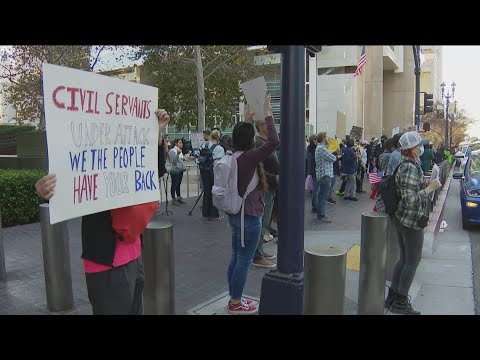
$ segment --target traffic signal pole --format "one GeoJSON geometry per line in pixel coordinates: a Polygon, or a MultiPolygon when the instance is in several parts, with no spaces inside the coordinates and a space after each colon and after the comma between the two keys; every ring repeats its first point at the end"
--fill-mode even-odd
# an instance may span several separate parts
{"type": "Polygon", "coordinates": [[[414,70],[416,79],[415,96],[415,126],[417,127],[417,131],[420,131],[420,77],[421,67],[419,55],[420,47],[419,45],[413,45],[413,51],[415,66],[414,70]]]}

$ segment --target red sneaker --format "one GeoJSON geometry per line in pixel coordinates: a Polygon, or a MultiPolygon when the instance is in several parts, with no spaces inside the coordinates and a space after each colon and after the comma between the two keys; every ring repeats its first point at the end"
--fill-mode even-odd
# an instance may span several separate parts
{"type": "Polygon", "coordinates": [[[257,313],[258,309],[254,306],[250,304],[247,304],[246,301],[241,301],[240,303],[236,304],[229,303],[228,306],[227,310],[230,314],[239,315],[249,315],[257,313]]]}

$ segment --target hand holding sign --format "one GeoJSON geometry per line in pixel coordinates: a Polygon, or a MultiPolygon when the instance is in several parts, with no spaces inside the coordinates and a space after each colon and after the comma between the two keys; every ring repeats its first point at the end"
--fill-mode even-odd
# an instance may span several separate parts
{"type": "Polygon", "coordinates": [[[159,132],[161,133],[161,132],[168,124],[170,120],[170,117],[165,109],[159,109],[155,111],[156,116],[157,116],[159,128],[159,132]]]}
{"type": "Polygon", "coordinates": [[[38,195],[42,198],[46,200],[49,200],[55,193],[56,179],[56,175],[54,174],[48,174],[36,182],[35,187],[36,190],[38,195]]]}
{"type": "Polygon", "coordinates": [[[271,99],[271,95],[267,93],[265,95],[264,105],[264,109],[265,117],[269,117],[268,116],[272,117],[273,116],[272,112],[271,99]]]}
{"type": "Polygon", "coordinates": [[[246,107],[245,116],[246,116],[245,121],[248,122],[252,122],[254,117],[254,112],[252,108],[247,103],[246,107]]]}

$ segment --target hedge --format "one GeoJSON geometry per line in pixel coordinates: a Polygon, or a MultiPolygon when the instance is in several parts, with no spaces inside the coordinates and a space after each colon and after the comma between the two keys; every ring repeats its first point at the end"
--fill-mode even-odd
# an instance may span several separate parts
{"type": "Polygon", "coordinates": [[[3,227],[9,227],[13,226],[33,223],[39,221],[39,205],[45,201],[39,198],[36,194],[34,187],[35,182],[43,176],[46,175],[46,171],[41,170],[15,169],[0,169],[0,207],[2,223],[3,227]]]}
{"type": "Polygon", "coordinates": [[[15,135],[19,133],[35,131],[35,126],[27,125],[0,125],[0,135],[15,135]]]}

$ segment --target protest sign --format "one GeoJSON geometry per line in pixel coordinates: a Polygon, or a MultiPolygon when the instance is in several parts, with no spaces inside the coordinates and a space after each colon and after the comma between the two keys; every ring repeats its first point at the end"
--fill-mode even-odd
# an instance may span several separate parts
{"type": "Polygon", "coordinates": [[[50,200],[50,223],[54,224],[68,219],[112,209],[159,200],[158,175],[158,123],[155,113],[158,101],[158,89],[151,87],[92,73],[43,63],[43,84],[48,152],[49,172],[57,175],[55,194],[50,200]]]}

